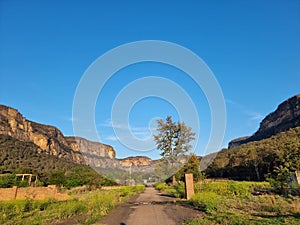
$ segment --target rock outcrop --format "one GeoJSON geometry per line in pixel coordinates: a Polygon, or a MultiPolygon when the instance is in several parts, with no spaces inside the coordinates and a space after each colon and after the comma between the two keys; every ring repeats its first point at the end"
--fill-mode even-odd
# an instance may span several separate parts
{"type": "Polygon", "coordinates": [[[54,155],[60,158],[64,158],[81,164],[87,164],[84,156],[88,154],[92,157],[97,158],[99,157],[114,158],[116,154],[114,150],[111,146],[100,143],[89,141],[85,139],[81,138],[69,137],[65,137],[60,130],[53,126],[45,125],[37,123],[30,121],[25,118],[15,109],[0,104],[0,134],[10,136],[19,140],[32,142],[36,145],[42,150],[49,154],[54,155]]]}
{"type": "Polygon", "coordinates": [[[153,160],[148,157],[142,156],[137,156],[133,157],[129,157],[122,159],[120,159],[120,164],[125,167],[129,167],[130,165],[135,166],[147,166],[153,163],[153,160]]]}
{"type": "Polygon", "coordinates": [[[115,158],[116,156],[116,154],[112,146],[104,144],[97,142],[90,141],[80,137],[65,137],[66,140],[69,146],[75,151],[79,151],[82,153],[88,153],[88,154],[102,157],[115,158]]]}
{"type": "Polygon", "coordinates": [[[246,137],[241,137],[234,139],[229,142],[228,147],[229,149],[232,148],[236,147],[244,143],[247,143],[247,140],[252,136],[244,136],[246,137]]]}
{"type": "Polygon", "coordinates": [[[257,132],[255,132],[252,136],[235,139],[229,143],[228,148],[232,148],[249,142],[262,140],[263,139],[268,138],[276,134],[290,129],[295,127],[300,126],[300,94],[290,98],[279,105],[278,108],[263,119],[257,132]]]}

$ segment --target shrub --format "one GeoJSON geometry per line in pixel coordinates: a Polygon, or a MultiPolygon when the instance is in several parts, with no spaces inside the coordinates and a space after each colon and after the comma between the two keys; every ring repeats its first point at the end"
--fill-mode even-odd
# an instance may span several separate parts
{"type": "Polygon", "coordinates": [[[12,174],[8,174],[10,175],[1,175],[0,178],[0,188],[9,188],[14,186],[16,182],[16,176],[12,174]]]}
{"type": "Polygon", "coordinates": [[[261,189],[265,188],[270,187],[268,183],[266,182],[248,182],[228,181],[209,182],[211,181],[207,182],[200,182],[195,184],[195,191],[196,193],[206,191],[215,193],[222,196],[228,196],[249,197],[255,189],[261,189]]]}
{"type": "Polygon", "coordinates": [[[193,196],[192,196],[191,200],[190,200],[193,206],[199,209],[203,210],[207,212],[211,212],[217,210],[220,203],[220,196],[213,192],[203,192],[201,193],[197,193],[193,196]]]}
{"type": "Polygon", "coordinates": [[[158,183],[154,184],[154,186],[157,190],[161,191],[166,189],[168,185],[165,183],[158,183]]]}
{"type": "Polygon", "coordinates": [[[183,183],[178,184],[180,185],[175,185],[174,187],[176,191],[176,194],[175,192],[174,197],[179,198],[184,198],[185,196],[185,184],[183,183]]]}

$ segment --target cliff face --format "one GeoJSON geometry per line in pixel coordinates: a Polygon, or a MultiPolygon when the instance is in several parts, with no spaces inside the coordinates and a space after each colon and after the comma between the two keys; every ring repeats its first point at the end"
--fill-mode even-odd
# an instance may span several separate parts
{"type": "Polygon", "coordinates": [[[112,146],[111,146],[97,142],[90,141],[80,137],[65,137],[66,140],[69,146],[75,151],[79,151],[83,153],[98,156],[111,158],[115,158],[116,156],[116,154],[112,146]]]}
{"type": "Polygon", "coordinates": [[[153,163],[153,160],[147,157],[143,156],[137,156],[135,157],[129,157],[122,159],[120,159],[120,161],[121,165],[125,167],[129,167],[130,165],[135,166],[147,166],[153,163]]]}
{"type": "Polygon", "coordinates": [[[17,110],[0,104],[0,134],[6,135],[24,141],[29,141],[34,143],[41,149],[49,154],[54,155],[60,158],[65,158],[81,164],[86,164],[86,162],[82,154],[82,153],[91,155],[96,157],[106,157],[113,158],[115,157],[115,153],[114,149],[110,146],[102,144],[103,143],[92,142],[82,138],[69,137],[65,137],[60,130],[55,127],[36,123],[28,120],[23,117],[17,110]]]}
{"type": "Polygon", "coordinates": [[[251,137],[249,136],[244,136],[246,137],[241,137],[234,139],[229,142],[228,147],[229,149],[232,148],[236,147],[244,143],[247,143],[247,140],[251,137]]]}
{"type": "Polygon", "coordinates": [[[272,136],[276,134],[298,126],[300,126],[300,94],[290,98],[279,105],[277,109],[264,118],[260,124],[258,131],[249,137],[240,138],[233,140],[229,143],[228,148],[232,148],[249,142],[261,140],[272,136]]]}

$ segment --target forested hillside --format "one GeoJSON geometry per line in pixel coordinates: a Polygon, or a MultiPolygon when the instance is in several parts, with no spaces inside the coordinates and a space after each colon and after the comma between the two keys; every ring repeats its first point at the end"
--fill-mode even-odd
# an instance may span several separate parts
{"type": "Polygon", "coordinates": [[[0,135],[0,174],[5,173],[30,173],[38,175],[40,185],[54,184],[63,185],[67,187],[71,187],[81,185],[99,185],[109,183],[106,179],[102,177],[92,169],[90,167],[78,164],[74,162],[48,154],[37,146],[31,142],[20,141],[20,140],[4,135],[0,135]]]}
{"type": "Polygon", "coordinates": [[[272,172],[276,166],[278,166],[284,163],[289,164],[293,170],[300,169],[300,127],[296,127],[280,133],[269,138],[258,141],[250,142],[231,149],[224,149],[219,152],[211,165],[206,170],[206,174],[210,177],[220,177],[241,180],[264,180],[267,174],[272,172]]]}

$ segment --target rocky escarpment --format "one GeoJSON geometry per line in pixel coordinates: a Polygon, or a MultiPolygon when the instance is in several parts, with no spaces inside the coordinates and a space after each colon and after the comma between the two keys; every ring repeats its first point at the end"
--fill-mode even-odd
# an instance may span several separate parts
{"type": "Polygon", "coordinates": [[[104,144],[97,142],[90,141],[80,137],[65,137],[66,140],[69,146],[75,151],[79,151],[82,153],[98,156],[102,157],[115,158],[116,156],[116,154],[112,146],[104,144]]]}
{"type": "Polygon", "coordinates": [[[19,140],[32,142],[36,145],[42,150],[49,154],[54,155],[60,158],[64,158],[81,164],[87,164],[86,160],[84,156],[89,155],[95,158],[102,157],[115,158],[115,153],[114,149],[110,146],[102,144],[103,143],[92,142],[82,138],[69,137],[65,137],[60,130],[53,126],[45,125],[37,123],[30,121],[25,118],[15,109],[2,105],[0,105],[0,134],[10,136],[19,140]]]}
{"type": "Polygon", "coordinates": [[[300,94],[299,94],[291,98],[290,98],[279,105],[277,109],[264,118],[260,124],[258,131],[249,137],[240,138],[233,140],[229,143],[228,148],[232,148],[249,142],[256,141],[271,137],[276,134],[290,129],[295,127],[300,126],[300,94]]]}
{"type": "Polygon", "coordinates": [[[120,159],[120,161],[121,165],[125,167],[129,167],[130,165],[133,166],[147,166],[153,163],[153,160],[148,157],[142,156],[136,156],[134,157],[129,157],[122,159],[120,159]]]}
{"type": "Polygon", "coordinates": [[[236,147],[244,143],[247,143],[247,140],[252,136],[244,136],[246,137],[241,137],[234,139],[229,142],[228,147],[229,149],[232,148],[236,147]]]}

